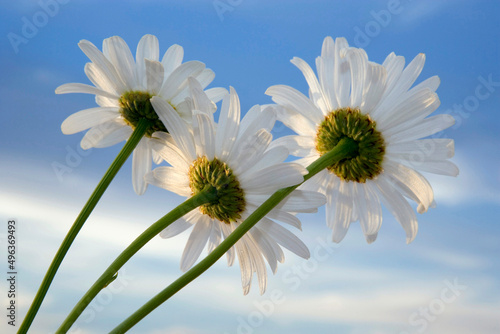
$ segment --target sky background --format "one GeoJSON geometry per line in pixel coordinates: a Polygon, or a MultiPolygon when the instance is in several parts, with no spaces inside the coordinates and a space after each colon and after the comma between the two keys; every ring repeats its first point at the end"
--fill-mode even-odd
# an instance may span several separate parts
{"type": "MultiPolygon", "coordinates": [[[[236,87],[244,113],[253,105],[271,103],[264,90],[274,84],[287,84],[307,93],[307,85],[301,73],[288,60],[297,55],[313,66],[325,36],[346,37],[350,44],[366,49],[371,61],[380,62],[392,51],[409,61],[422,52],[428,57],[419,81],[437,74],[441,79],[439,113],[451,113],[458,122],[443,135],[455,139],[455,163],[461,168],[459,177],[429,176],[435,191],[437,207],[419,216],[419,234],[413,243],[406,246],[404,231],[386,210],[377,242],[367,246],[358,223],[353,225],[340,246],[331,243],[323,208],[316,214],[302,215],[303,231],[297,233],[311,249],[312,257],[307,262],[286,251],[286,261],[270,279],[266,295],[260,296],[255,282],[249,295],[243,297],[238,265],[228,268],[224,259],[133,328],[130,333],[344,333],[393,334],[434,333],[500,333],[500,154],[500,109],[500,1],[482,1],[306,1],[219,0],[215,1],[108,1],[3,1],[0,7],[0,123],[0,240],[1,333],[14,332],[6,323],[6,225],[9,218],[17,218],[18,273],[17,324],[21,321],[57,248],[96,184],[123,145],[83,152],[78,148],[83,133],[68,136],[61,134],[60,125],[65,118],[76,111],[96,106],[93,96],[81,94],[54,95],[55,87],[68,82],[90,83],[82,70],[88,60],[76,43],[85,38],[101,48],[103,39],[117,34],[134,50],[143,34],[154,34],[159,38],[161,54],[172,44],[184,46],[186,60],[201,60],[217,74],[210,87],[236,87]],[[71,172],[58,177],[53,168],[55,162],[71,167],[71,172]],[[15,34],[22,42],[12,43],[15,34]],[[35,31],[27,27],[36,22],[35,31]]],[[[134,193],[131,182],[131,161],[127,161],[101,200],[66,257],[33,324],[31,333],[53,333],[72,307],[107,266],[139,233],[182,201],[180,197],[151,186],[141,198],[134,193]]],[[[181,274],[179,263],[188,232],[170,240],[155,238],[120,271],[119,279],[91,305],[89,311],[75,324],[73,333],[104,333],[110,330],[181,274]]],[[[278,124],[273,133],[275,138],[291,133],[278,124]]]]}

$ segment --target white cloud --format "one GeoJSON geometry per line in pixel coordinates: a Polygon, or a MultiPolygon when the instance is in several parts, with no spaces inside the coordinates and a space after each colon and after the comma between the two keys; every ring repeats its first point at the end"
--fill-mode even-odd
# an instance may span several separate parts
{"type": "MultiPolygon", "coordinates": [[[[224,320],[235,324],[238,316],[245,317],[256,309],[254,304],[270,298],[273,289],[283,290],[286,302],[276,307],[268,322],[283,323],[293,321],[299,323],[342,323],[352,328],[362,328],[368,324],[372,333],[406,323],[410,314],[436,297],[442,287],[441,273],[425,279],[416,269],[396,264],[383,264],[383,255],[392,249],[381,247],[361,248],[349,243],[332,256],[331,260],[347,261],[347,257],[357,260],[348,266],[330,266],[322,262],[295,291],[283,277],[295,266],[304,262],[290,254],[275,276],[270,275],[268,293],[261,297],[254,288],[249,296],[242,296],[238,264],[228,269],[224,259],[169,302],[189,312],[191,308],[216,310],[224,320]],[[381,262],[368,263],[359,259],[368,251],[378,252],[381,262]]],[[[44,303],[37,325],[40,332],[52,330],[67,313],[60,308],[72,306],[95,279],[133,239],[157,218],[159,210],[149,210],[161,200],[152,197],[130,198],[119,190],[125,187],[131,188],[128,183],[109,190],[107,202],[97,208],[85,226],[65,260],[44,303]],[[136,204],[150,201],[147,206],[136,204]]],[[[16,178],[5,181],[0,197],[2,216],[16,215],[20,222],[20,246],[23,272],[28,274],[22,282],[23,295],[18,304],[25,311],[52,257],[80,209],[69,195],[81,197],[82,187],[88,193],[97,180],[88,180],[75,174],[71,182],[57,183],[57,192],[50,185],[54,178],[49,168],[19,170],[15,164],[10,164],[10,172],[15,172],[16,178]],[[29,180],[16,179],[27,172],[31,172],[29,180]]],[[[127,313],[158,292],[180,275],[179,261],[188,233],[166,241],[155,237],[124,269],[126,274],[134,277],[127,288],[119,295],[106,312],[127,313]]],[[[491,310],[498,306],[471,300],[463,296],[431,325],[441,332],[459,331],[453,320],[458,317],[463,323],[462,327],[469,329],[475,321],[481,321],[485,327],[484,333],[488,333],[487,328],[494,328],[494,315],[491,310]]],[[[488,262],[466,252],[455,253],[451,250],[437,250],[417,251],[423,258],[450,268],[474,272],[483,270],[488,262]]],[[[467,190],[439,194],[438,185],[436,199],[455,205],[468,201],[471,197],[467,190]]],[[[482,285],[485,274],[479,273],[469,276],[470,295],[481,297],[489,293],[476,288],[482,285]]],[[[462,171],[471,176],[460,188],[478,186],[464,159],[457,159],[462,171]]],[[[192,328],[173,326],[172,331],[184,332],[192,330],[194,334],[201,324],[195,323],[192,328]]],[[[308,243],[314,251],[317,242],[308,243]]],[[[97,318],[112,316],[103,312],[97,318]]],[[[87,334],[94,332],[83,326],[87,334]]]]}
{"type": "Polygon", "coordinates": [[[456,2],[436,1],[402,1],[402,11],[398,21],[399,28],[412,28],[419,25],[426,19],[441,13],[445,11],[448,7],[452,5],[456,5],[456,2]]]}
{"type": "Polygon", "coordinates": [[[494,178],[487,177],[488,175],[471,164],[471,156],[457,155],[452,160],[459,168],[460,172],[457,177],[444,176],[425,173],[425,177],[429,180],[434,190],[434,196],[437,204],[443,203],[449,205],[458,205],[471,204],[480,202],[495,203],[500,203],[500,191],[498,187],[500,182],[494,178]]]}
{"type": "Polygon", "coordinates": [[[490,260],[483,257],[479,257],[466,252],[461,250],[450,250],[438,249],[434,248],[430,249],[427,247],[421,247],[418,252],[418,255],[427,261],[429,261],[440,264],[447,268],[451,268],[465,270],[480,270],[485,268],[492,264],[490,260]]]}

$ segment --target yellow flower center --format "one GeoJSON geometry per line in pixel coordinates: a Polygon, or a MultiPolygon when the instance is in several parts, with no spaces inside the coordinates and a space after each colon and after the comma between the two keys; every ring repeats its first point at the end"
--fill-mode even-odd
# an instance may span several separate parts
{"type": "Polygon", "coordinates": [[[363,183],[367,180],[372,179],[382,172],[382,163],[385,152],[385,143],[381,133],[376,130],[376,123],[367,115],[362,114],[359,109],[341,108],[329,113],[318,127],[316,139],[316,150],[322,155],[334,148],[341,139],[347,137],[352,139],[358,143],[358,155],[352,158],[344,159],[326,168],[343,180],[363,183]]]}
{"type": "Polygon", "coordinates": [[[241,218],[241,214],[245,208],[244,192],[240,187],[240,183],[236,178],[231,169],[224,163],[215,158],[210,162],[205,155],[195,160],[189,170],[189,184],[193,194],[194,195],[202,191],[208,185],[215,187],[217,191],[218,197],[215,201],[198,207],[202,213],[227,224],[241,218]]]}
{"type": "Polygon", "coordinates": [[[120,111],[124,118],[126,123],[134,129],[140,120],[144,118],[151,120],[153,125],[146,131],[146,136],[150,137],[154,132],[159,131],[168,132],[162,121],[158,117],[158,116],[150,102],[152,95],[146,92],[136,91],[131,91],[123,94],[118,101],[121,108],[120,111]]]}

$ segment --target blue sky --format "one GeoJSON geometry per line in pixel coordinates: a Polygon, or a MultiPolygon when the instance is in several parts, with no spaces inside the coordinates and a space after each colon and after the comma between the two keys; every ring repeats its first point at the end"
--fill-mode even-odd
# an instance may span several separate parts
{"type": "MultiPolygon", "coordinates": [[[[239,94],[243,112],[254,105],[272,102],[263,92],[273,84],[288,84],[306,93],[307,86],[301,74],[288,60],[297,55],[313,65],[325,36],[346,37],[351,45],[365,48],[371,60],[381,62],[392,51],[410,60],[419,53],[426,53],[427,61],[419,81],[436,74],[442,79],[438,93],[442,104],[436,113],[451,113],[458,122],[443,135],[455,139],[456,155],[453,160],[461,169],[458,178],[430,176],[438,206],[419,217],[419,234],[414,242],[406,246],[403,229],[386,211],[377,242],[367,246],[358,225],[353,226],[341,245],[332,245],[322,209],[315,215],[302,215],[303,232],[299,234],[314,254],[308,263],[286,252],[287,260],[270,279],[267,293],[261,297],[254,287],[248,296],[242,296],[238,266],[228,268],[223,260],[136,326],[130,333],[359,333],[498,333],[500,329],[500,259],[500,184],[499,131],[500,83],[500,3],[496,1],[263,1],[259,0],[173,1],[66,1],[2,1],[0,16],[0,94],[2,130],[0,134],[0,179],[1,255],[4,260],[7,218],[18,218],[19,315],[22,319],[55,252],[77,214],[121,146],[82,152],[78,147],[83,134],[64,136],[59,129],[63,120],[76,111],[94,106],[93,97],[81,94],[55,95],[55,87],[68,82],[89,82],[82,69],[88,60],[76,44],[84,38],[100,47],[103,39],[115,35],[123,37],[133,50],[144,33],[157,35],[162,53],[173,43],[184,46],[186,60],[201,60],[217,74],[211,87],[233,85],[239,94]],[[52,167],[54,162],[65,164],[69,154],[72,172],[58,178],[52,167]],[[40,25],[29,31],[30,23],[40,25]]],[[[33,326],[33,333],[52,333],[86,289],[132,239],[183,199],[153,186],[140,198],[132,191],[130,160],[118,175],[81,232],[61,268],[33,326]]],[[[167,241],[156,237],[125,267],[112,291],[99,297],[76,326],[75,333],[102,333],[108,331],[179,275],[179,262],[188,233],[167,241]]],[[[280,125],[272,132],[276,138],[290,133],[280,125]]],[[[10,332],[3,315],[0,332],[10,332]]],[[[2,278],[2,308],[7,302],[2,278]]],[[[2,259],[2,272],[7,272],[2,259]]]]}

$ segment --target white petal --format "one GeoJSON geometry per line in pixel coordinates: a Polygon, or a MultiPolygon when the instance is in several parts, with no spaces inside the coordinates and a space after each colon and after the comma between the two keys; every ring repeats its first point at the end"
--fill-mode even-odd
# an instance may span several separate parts
{"type": "Polygon", "coordinates": [[[167,144],[175,145],[175,141],[169,133],[161,131],[157,131],[152,134],[152,137],[161,141],[163,141],[167,144]]]}
{"type": "Polygon", "coordinates": [[[179,115],[185,122],[190,123],[192,120],[192,111],[194,108],[193,102],[191,98],[192,97],[187,97],[184,101],[176,105],[175,104],[175,109],[179,115]]]}
{"type": "Polygon", "coordinates": [[[379,131],[384,132],[385,130],[393,128],[392,131],[396,131],[401,128],[410,128],[416,121],[424,119],[438,108],[440,104],[440,101],[437,94],[428,89],[424,89],[415,92],[406,94],[407,98],[401,100],[399,104],[389,108],[385,114],[374,120],[381,125],[378,127],[379,131]]]}
{"type": "Polygon", "coordinates": [[[212,229],[210,235],[208,243],[208,253],[211,253],[220,243],[222,239],[221,235],[222,233],[221,224],[217,222],[215,222],[210,225],[212,225],[212,229]]]}
{"type": "Polygon", "coordinates": [[[100,148],[108,147],[118,143],[125,140],[129,138],[133,131],[131,127],[126,124],[122,121],[118,120],[113,120],[101,124],[90,129],[81,140],[81,147],[84,149],[88,149],[93,147],[100,148]]]}
{"type": "Polygon", "coordinates": [[[294,190],[291,194],[275,207],[278,209],[289,212],[302,212],[307,211],[314,208],[317,208],[325,204],[326,200],[324,195],[320,193],[302,190],[294,190]]]}
{"type": "Polygon", "coordinates": [[[158,40],[156,36],[149,34],[145,34],[141,39],[138,44],[136,52],[136,59],[149,59],[155,61],[159,61],[159,45],[158,40]]]}
{"type": "Polygon", "coordinates": [[[335,206],[333,217],[330,211],[330,216],[326,219],[333,219],[333,222],[330,222],[329,226],[333,226],[332,240],[337,243],[341,242],[345,236],[349,227],[351,220],[353,209],[353,188],[351,182],[347,182],[341,181],[339,186],[338,193],[335,199],[335,203],[331,203],[329,198],[327,205],[331,207],[335,206]]]}
{"type": "Polygon", "coordinates": [[[411,141],[417,139],[423,138],[434,134],[447,128],[453,125],[455,121],[453,117],[447,114],[441,114],[431,117],[427,118],[408,129],[399,131],[399,132],[392,134],[388,134],[388,141],[391,143],[402,141],[411,141]]]}
{"type": "Polygon", "coordinates": [[[454,156],[454,142],[452,139],[444,138],[434,138],[430,139],[427,139],[404,142],[398,142],[391,144],[386,147],[386,153],[388,156],[395,157],[405,160],[411,165],[416,164],[417,166],[428,160],[441,160],[448,159],[454,156]]]}
{"type": "Polygon", "coordinates": [[[102,52],[97,49],[91,42],[85,40],[81,40],[78,44],[80,48],[87,56],[102,72],[107,78],[107,81],[115,87],[115,91],[120,94],[127,90],[124,82],[120,78],[113,64],[104,56],[102,52]]]}
{"type": "Polygon", "coordinates": [[[119,76],[129,89],[134,89],[138,88],[135,73],[135,64],[134,59],[127,44],[121,37],[117,36],[112,37],[108,38],[103,41],[103,53],[108,57],[115,67],[119,76]]]}
{"type": "Polygon", "coordinates": [[[168,130],[178,146],[187,158],[193,161],[196,159],[196,153],[193,138],[186,124],[168,102],[161,98],[153,95],[151,102],[160,119],[168,130]]]}
{"type": "Polygon", "coordinates": [[[196,147],[196,151],[198,156],[206,156],[209,161],[211,161],[214,159],[215,149],[215,139],[214,128],[213,123],[207,114],[199,112],[194,112],[192,122],[193,126],[194,140],[196,147]]]}
{"type": "Polygon", "coordinates": [[[195,225],[192,231],[188,240],[181,259],[181,270],[184,272],[191,268],[196,261],[199,257],[209,238],[211,230],[211,226],[212,222],[208,217],[201,216],[199,220],[195,225]]]}
{"type": "Polygon", "coordinates": [[[64,134],[74,134],[92,127],[119,117],[118,108],[111,107],[103,108],[99,107],[97,108],[93,108],[82,110],[69,116],[61,125],[61,129],[64,134]]]}
{"type": "Polygon", "coordinates": [[[409,92],[415,91],[423,89],[429,89],[434,92],[437,90],[440,84],[440,78],[437,76],[433,76],[423,81],[417,85],[415,87],[411,88],[409,92]]]}
{"type": "Polygon", "coordinates": [[[274,252],[274,248],[269,240],[264,233],[261,232],[259,228],[255,227],[248,232],[252,238],[256,243],[269,264],[273,273],[275,274],[277,270],[277,260],[276,256],[274,252]]]}
{"type": "Polygon", "coordinates": [[[160,237],[165,239],[173,237],[183,232],[193,225],[190,222],[184,218],[180,218],[171,224],[159,233],[160,237]]]}
{"type": "Polygon", "coordinates": [[[203,63],[196,61],[190,61],[182,64],[173,71],[165,82],[161,90],[160,95],[169,100],[175,96],[180,91],[187,87],[187,78],[191,76],[196,76],[200,73],[205,69],[205,65],[203,63]]]}
{"type": "Polygon", "coordinates": [[[251,285],[251,281],[253,272],[252,268],[252,264],[249,251],[241,238],[235,245],[236,253],[238,257],[241,273],[242,285],[244,290],[244,294],[248,293],[251,285]]]}
{"type": "Polygon", "coordinates": [[[187,173],[187,170],[180,170],[176,168],[170,167],[161,166],[156,168],[145,176],[145,181],[148,183],[175,193],[179,195],[188,197],[192,195],[192,192],[189,186],[189,181],[187,173]]]}
{"type": "Polygon", "coordinates": [[[109,80],[109,78],[99,66],[94,63],[87,63],[84,68],[85,73],[91,82],[98,88],[102,90],[118,96],[119,95],[117,89],[118,89],[117,85],[109,80]]]}
{"type": "MultiPolygon", "coordinates": [[[[237,175],[239,175],[239,179],[246,179],[256,177],[256,175],[252,175],[244,176],[245,170],[259,162],[272,139],[272,135],[266,130],[262,129],[255,135],[247,138],[240,144],[236,155],[231,155],[226,162],[233,168],[233,172],[237,175]]],[[[260,176],[260,170],[259,172],[257,176],[260,176]]]]}
{"type": "Polygon", "coordinates": [[[199,82],[202,88],[204,88],[208,86],[213,80],[215,77],[215,73],[210,69],[205,68],[199,75],[197,75],[195,79],[199,82]]]}
{"type": "Polygon", "coordinates": [[[193,97],[194,109],[199,110],[206,113],[213,119],[212,114],[215,112],[216,108],[215,104],[210,100],[203,90],[202,85],[194,78],[190,77],[188,80],[189,89],[191,94],[192,99],[193,97]]]}
{"type": "Polygon", "coordinates": [[[270,218],[275,219],[288,224],[300,230],[302,230],[301,223],[301,221],[294,215],[278,209],[272,209],[266,216],[270,218]]]}
{"type": "Polygon", "coordinates": [[[311,151],[315,149],[315,140],[313,137],[305,136],[289,135],[291,136],[287,136],[281,137],[272,142],[269,147],[270,149],[276,147],[282,146],[288,149],[290,154],[295,156],[304,157],[311,155],[311,151]]]}
{"type": "Polygon", "coordinates": [[[165,75],[168,77],[175,69],[181,65],[183,59],[184,51],[182,47],[176,44],[174,44],[166,51],[161,61],[165,71],[165,75]]]}
{"type": "Polygon", "coordinates": [[[223,99],[224,96],[228,94],[228,91],[224,88],[218,87],[214,87],[216,88],[213,88],[205,90],[206,95],[207,95],[212,102],[216,103],[223,99]]]}
{"type": "Polygon", "coordinates": [[[292,252],[301,257],[307,260],[310,256],[310,253],[307,247],[301,240],[288,230],[268,219],[264,218],[258,223],[259,229],[264,233],[268,234],[273,238],[281,245],[292,252]]]}
{"type": "Polygon", "coordinates": [[[324,112],[328,112],[334,110],[338,108],[335,89],[335,85],[333,73],[335,72],[335,46],[332,38],[329,36],[324,39],[322,47],[321,57],[316,58],[316,63],[319,80],[324,94],[330,108],[322,110],[324,112]]]}
{"type": "Polygon", "coordinates": [[[148,91],[154,94],[158,93],[160,89],[163,82],[164,72],[163,67],[160,62],[152,60],[144,59],[145,65],[146,86],[148,91]]]}
{"type": "MultiPolygon", "coordinates": [[[[319,192],[325,193],[324,189],[326,189],[325,186],[328,185],[330,179],[329,172],[325,169],[324,169],[302,184],[298,189],[303,190],[316,192],[321,191],[319,192]]],[[[303,163],[309,158],[305,158],[294,161],[306,167],[310,165],[314,161],[317,159],[314,156],[310,163],[303,163]]]]}
{"type": "MultiPolygon", "coordinates": [[[[389,77],[388,81],[387,94],[380,106],[379,110],[386,110],[392,106],[396,101],[408,91],[415,81],[421,72],[425,62],[425,54],[420,54],[413,59],[403,71],[398,78],[397,81],[390,81],[394,77],[389,77]]],[[[400,69],[401,63],[405,64],[404,63],[404,59],[399,61],[395,60],[397,63],[397,71],[401,70],[400,69]]],[[[389,76],[392,75],[396,76],[396,73],[391,73],[388,69],[389,76]]]]}
{"type": "Polygon", "coordinates": [[[382,174],[377,178],[376,184],[381,195],[382,195],[381,199],[384,205],[392,214],[402,226],[406,233],[406,242],[409,243],[415,238],[418,230],[418,225],[415,213],[405,198],[395,189],[390,185],[390,181],[382,174]]]}
{"type": "Polygon", "coordinates": [[[312,94],[311,98],[322,111],[329,111],[334,109],[331,106],[329,101],[323,97],[323,93],[316,76],[311,68],[305,61],[298,57],[294,57],[290,62],[295,65],[303,74],[310,88],[312,94]]]}
{"type": "MultiPolygon", "coordinates": [[[[147,34],[142,37],[138,44],[136,52],[136,76],[139,84],[144,88],[149,87],[146,84],[146,79],[148,71],[146,68],[144,60],[148,60],[158,62],[159,58],[159,45],[158,40],[155,36],[147,34]]],[[[163,67],[162,72],[160,86],[163,81],[163,67]]]]}
{"type": "Polygon", "coordinates": [[[246,244],[252,260],[252,266],[254,271],[256,272],[259,286],[261,296],[265,291],[267,287],[267,273],[264,260],[262,255],[262,251],[256,243],[254,239],[249,235],[244,235],[243,240],[246,244]]]}
{"type": "MultiPolygon", "coordinates": [[[[226,254],[228,266],[232,266],[234,262],[235,256],[235,245],[228,250],[226,254]]],[[[224,239],[226,239],[232,231],[231,232],[230,225],[226,224],[222,224],[221,227],[224,239]]]]}
{"type": "Polygon", "coordinates": [[[153,148],[153,144],[151,141],[150,143],[152,150],[152,154],[153,162],[157,165],[161,163],[163,159],[162,158],[153,148]]]}
{"type": "Polygon", "coordinates": [[[321,123],[324,117],[321,111],[305,96],[297,90],[289,86],[281,85],[275,85],[268,88],[265,94],[271,96],[274,102],[287,108],[294,110],[298,112],[307,118],[311,119],[315,123],[321,123]]]}
{"type": "Polygon", "coordinates": [[[334,79],[334,91],[336,92],[337,100],[337,107],[343,107],[348,106],[349,100],[349,95],[351,87],[351,77],[349,63],[346,57],[343,56],[343,50],[348,48],[348,42],[343,38],[337,38],[335,44],[335,58],[334,79]]]}
{"type": "Polygon", "coordinates": [[[393,178],[406,186],[408,191],[417,199],[417,202],[423,206],[423,212],[427,211],[429,207],[434,200],[433,191],[431,186],[427,180],[419,173],[401,164],[393,162],[389,159],[386,159],[383,166],[388,177],[393,178]]]}
{"type": "Polygon", "coordinates": [[[117,99],[112,99],[105,97],[97,95],[95,98],[97,104],[102,107],[111,107],[120,108],[120,106],[117,99]]]}
{"type": "Polygon", "coordinates": [[[191,161],[187,161],[184,155],[175,144],[170,143],[162,140],[153,138],[151,142],[152,147],[155,152],[163,159],[171,165],[176,168],[184,170],[188,170],[190,165],[191,161]]]}
{"type": "Polygon", "coordinates": [[[56,88],[56,94],[78,93],[93,94],[117,100],[120,97],[114,94],[92,86],[84,84],[78,83],[68,83],[60,86],[56,88]]]}
{"type": "Polygon", "coordinates": [[[309,119],[305,117],[301,114],[293,110],[289,109],[276,105],[274,108],[276,111],[277,119],[281,122],[286,126],[294,131],[298,134],[304,136],[316,136],[316,125],[309,119]]]}
{"type": "MultiPolygon", "coordinates": [[[[243,132],[252,124],[257,120],[262,117],[262,110],[263,110],[262,106],[258,105],[254,105],[245,114],[240,122],[240,126],[239,133],[238,137],[241,137],[243,132]]],[[[263,127],[262,126],[258,128],[254,131],[260,130],[263,127]]],[[[269,130],[271,133],[270,128],[264,127],[265,128],[269,130]]]]}
{"type": "Polygon", "coordinates": [[[326,225],[331,229],[335,228],[334,221],[335,223],[335,212],[336,198],[337,198],[341,182],[339,178],[335,176],[330,176],[324,179],[327,183],[325,187],[326,205],[325,204],[326,221],[326,225]]]}
{"type": "Polygon", "coordinates": [[[348,58],[351,75],[351,95],[350,106],[355,107],[360,107],[362,102],[363,92],[365,84],[364,79],[365,81],[367,63],[366,54],[362,49],[352,49],[347,52],[346,57],[348,58]]]}
{"type": "Polygon", "coordinates": [[[133,153],[132,170],[132,179],[133,187],[137,195],[143,195],[147,188],[147,184],[144,177],[147,173],[151,171],[152,160],[151,151],[148,138],[143,137],[138,144],[136,148],[133,153]]]}
{"type": "Polygon", "coordinates": [[[244,177],[248,174],[252,174],[268,166],[277,164],[283,162],[288,156],[288,150],[283,147],[274,147],[276,148],[269,149],[262,155],[258,161],[251,166],[246,166],[247,169],[240,173],[238,177],[244,177]]]}
{"type": "Polygon", "coordinates": [[[240,114],[240,104],[238,96],[233,87],[230,87],[230,94],[225,96],[223,100],[219,120],[219,122],[216,133],[215,146],[216,151],[215,152],[216,157],[222,160],[226,160],[236,140],[239,128],[240,114]]]}
{"type": "Polygon", "coordinates": [[[421,53],[415,57],[408,65],[404,70],[398,82],[397,87],[402,91],[407,91],[413,84],[416,80],[420,74],[424,66],[425,62],[425,54],[421,53]]]}
{"type": "Polygon", "coordinates": [[[457,166],[453,162],[449,161],[426,161],[426,162],[414,167],[421,171],[437,174],[449,176],[456,176],[459,174],[459,170],[457,166]]]}
{"type": "Polygon", "coordinates": [[[364,114],[370,114],[374,108],[378,105],[385,91],[386,86],[387,74],[386,70],[383,66],[376,64],[369,63],[367,67],[367,75],[365,79],[365,88],[363,100],[360,108],[364,114]]]}
{"type": "Polygon", "coordinates": [[[239,179],[241,185],[244,190],[250,193],[271,193],[281,188],[298,184],[303,181],[303,177],[307,172],[304,167],[293,163],[282,163],[282,164],[270,166],[263,169],[259,172],[258,178],[254,178],[249,175],[247,177],[239,179]]]}
{"type": "Polygon", "coordinates": [[[382,223],[382,211],[379,199],[376,191],[373,190],[371,181],[368,181],[364,184],[355,183],[353,190],[356,199],[355,201],[358,210],[360,223],[364,234],[368,243],[374,242],[382,223]]]}
{"type": "Polygon", "coordinates": [[[375,234],[369,235],[364,236],[366,237],[366,240],[369,245],[370,244],[374,242],[375,241],[376,241],[378,235],[376,232],[375,234]]]}
{"type": "Polygon", "coordinates": [[[405,59],[401,56],[397,56],[392,52],[386,59],[382,65],[387,69],[387,86],[386,91],[391,92],[394,87],[397,83],[403,71],[405,63],[405,59]]]}
{"type": "Polygon", "coordinates": [[[262,129],[266,129],[270,133],[276,121],[276,113],[273,107],[268,107],[261,111],[261,106],[256,106],[250,109],[241,122],[236,144],[232,151],[238,150],[239,143],[243,142],[246,138],[254,135],[262,129]]]}

